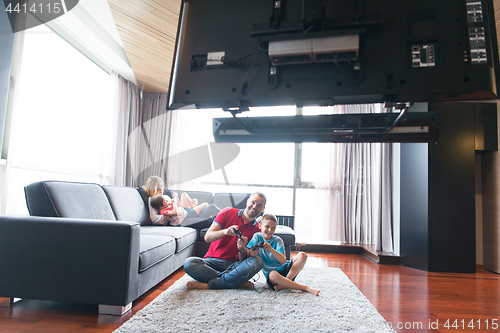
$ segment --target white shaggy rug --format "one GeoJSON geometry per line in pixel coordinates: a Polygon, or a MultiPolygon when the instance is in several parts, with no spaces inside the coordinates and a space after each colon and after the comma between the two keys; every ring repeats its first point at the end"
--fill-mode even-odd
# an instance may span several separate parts
{"type": "Polygon", "coordinates": [[[296,282],[321,290],[319,296],[314,296],[306,292],[291,290],[284,290],[277,292],[268,289],[263,276],[259,274],[259,278],[255,283],[257,290],[234,289],[230,290],[186,290],[186,282],[192,280],[189,276],[185,275],[164,292],[115,331],[115,333],[146,332],[274,332],[395,332],[375,308],[339,268],[319,268],[306,266],[296,278],[296,282]]]}

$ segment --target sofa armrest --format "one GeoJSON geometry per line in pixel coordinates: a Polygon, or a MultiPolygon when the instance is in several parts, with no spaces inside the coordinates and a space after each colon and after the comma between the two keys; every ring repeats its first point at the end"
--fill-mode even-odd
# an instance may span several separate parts
{"type": "Polygon", "coordinates": [[[140,227],[138,223],[110,221],[28,216],[26,217],[0,216],[0,296],[111,305],[125,305],[137,298],[137,289],[140,227]]]}

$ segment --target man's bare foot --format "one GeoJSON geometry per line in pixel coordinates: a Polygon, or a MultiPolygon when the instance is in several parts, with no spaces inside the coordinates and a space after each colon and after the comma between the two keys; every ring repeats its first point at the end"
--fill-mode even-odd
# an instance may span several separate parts
{"type": "Polygon", "coordinates": [[[254,289],[254,284],[252,282],[248,281],[247,281],[243,283],[239,285],[238,284],[238,288],[253,289],[254,289]]]}
{"type": "Polygon", "coordinates": [[[320,291],[321,290],[312,289],[314,288],[307,287],[306,290],[308,292],[315,296],[318,296],[320,291]]]}
{"type": "Polygon", "coordinates": [[[209,289],[208,284],[199,282],[197,281],[190,281],[188,282],[187,283],[187,288],[188,290],[199,289],[205,289],[203,290],[209,289]]]}

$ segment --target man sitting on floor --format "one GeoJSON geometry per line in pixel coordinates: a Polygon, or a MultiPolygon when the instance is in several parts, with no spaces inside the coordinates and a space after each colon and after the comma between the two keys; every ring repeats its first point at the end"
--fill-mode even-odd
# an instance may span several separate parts
{"type": "Polygon", "coordinates": [[[205,241],[211,243],[209,248],[204,258],[192,257],[185,260],[184,269],[187,274],[196,280],[188,282],[187,289],[223,289],[234,288],[238,286],[253,288],[253,282],[247,281],[263,268],[263,260],[257,256],[249,257],[244,256],[240,259],[238,247],[243,248],[253,236],[253,234],[260,231],[259,226],[255,219],[265,210],[266,198],[262,192],[255,192],[249,198],[245,209],[225,208],[217,215],[205,236],[205,241]]]}

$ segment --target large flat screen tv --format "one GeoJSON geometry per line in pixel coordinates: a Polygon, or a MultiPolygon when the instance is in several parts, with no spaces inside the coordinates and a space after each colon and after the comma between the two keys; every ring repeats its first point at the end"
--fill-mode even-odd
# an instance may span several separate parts
{"type": "Polygon", "coordinates": [[[244,110],[253,106],[298,105],[318,105],[455,100],[481,100],[497,98],[498,50],[495,29],[493,1],[488,0],[232,0],[183,0],[180,22],[170,87],[169,108],[193,107],[200,108],[222,108],[226,110],[244,110]]]}

